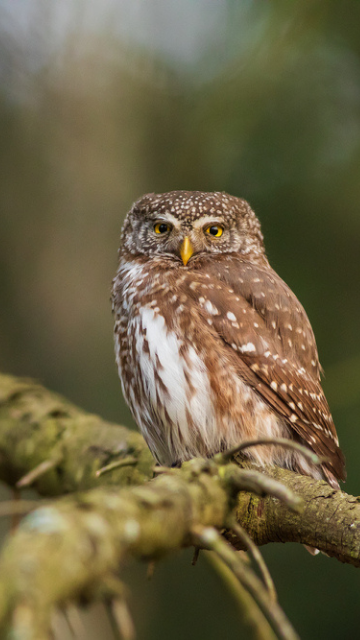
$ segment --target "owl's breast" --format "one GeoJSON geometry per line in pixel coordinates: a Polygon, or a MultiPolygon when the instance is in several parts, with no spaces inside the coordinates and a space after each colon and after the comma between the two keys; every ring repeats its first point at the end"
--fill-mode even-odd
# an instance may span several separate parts
{"type": "MultiPolygon", "coordinates": [[[[126,351],[120,355],[119,368],[125,395],[136,420],[156,457],[164,464],[169,464],[194,455],[206,455],[213,447],[213,443],[219,436],[208,371],[204,362],[196,346],[186,341],[186,337],[179,334],[175,322],[170,329],[167,324],[165,313],[161,314],[159,309],[148,306],[140,306],[135,313],[130,313],[123,342],[126,351]]],[[[121,336],[119,336],[119,346],[121,351],[121,336]]]]}
{"type": "Polygon", "coordinates": [[[197,456],[206,457],[237,444],[241,439],[255,437],[257,433],[264,435],[277,429],[277,418],[242,377],[239,368],[239,357],[235,350],[222,339],[215,327],[215,319],[220,310],[208,298],[213,291],[206,275],[193,279],[192,273],[186,270],[176,273],[163,271],[151,272],[138,272],[140,285],[130,278],[123,278],[117,302],[117,316],[115,324],[116,354],[124,396],[152,452],[160,463],[168,465],[197,456]]]}

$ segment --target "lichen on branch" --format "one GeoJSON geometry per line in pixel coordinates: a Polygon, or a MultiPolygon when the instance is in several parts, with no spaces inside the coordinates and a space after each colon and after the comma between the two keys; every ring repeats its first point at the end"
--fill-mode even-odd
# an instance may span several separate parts
{"type": "Polygon", "coordinates": [[[156,467],[141,435],[81,411],[65,400],[33,382],[0,375],[0,477],[11,487],[34,486],[43,497],[64,496],[37,509],[23,520],[17,531],[5,544],[0,560],[0,629],[5,639],[7,631],[20,638],[23,625],[32,630],[29,640],[42,640],[49,637],[49,626],[53,609],[74,602],[80,597],[92,600],[101,597],[115,603],[111,610],[119,617],[125,616],[121,585],[114,574],[125,557],[143,560],[155,559],[185,546],[203,543],[247,585],[257,584],[252,593],[259,592],[258,605],[276,636],[289,640],[297,637],[290,624],[275,602],[266,572],[262,571],[263,580],[255,580],[234,554],[234,548],[249,548],[248,535],[258,545],[274,542],[296,541],[319,549],[343,562],[360,566],[360,499],[334,490],[326,483],[276,467],[259,468],[244,457],[237,463],[220,454],[211,460],[193,459],[177,470],[156,467]],[[232,543],[224,547],[220,533],[232,543]]]}
{"type": "MultiPolygon", "coordinates": [[[[36,510],[24,519],[17,531],[5,545],[0,563],[0,627],[6,635],[8,627],[16,637],[26,613],[29,640],[48,637],[51,614],[55,607],[80,597],[93,600],[106,588],[125,556],[140,560],[157,559],[171,552],[196,543],[194,536],[199,527],[215,532],[223,529],[233,508],[236,478],[237,491],[241,490],[241,470],[235,464],[232,474],[226,474],[214,461],[192,460],[179,469],[169,470],[152,481],[137,487],[119,489],[104,487],[66,497],[36,510]]],[[[256,589],[263,612],[279,638],[293,640],[297,637],[286,617],[267,589],[249,568],[242,565],[233,548],[225,543],[215,551],[223,557],[233,559],[233,564],[242,580],[256,589]],[[228,551],[224,555],[224,544],[228,551]]]]}
{"type": "Polygon", "coordinates": [[[153,477],[154,461],[141,435],[122,426],[110,423],[97,416],[82,411],[60,396],[47,390],[36,382],[7,375],[0,374],[0,479],[12,486],[21,486],[21,480],[30,474],[30,484],[36,488],[40,495],[54,496],[92,488],[99,486],[112,486],[140,484],[153,477]],[[96,472],[115,462],[123,462],[110,473],[103,473],[100,480],[96,472]],[[41,464],[45,473],[33,474],[41,464]],[[123,465],[130,457],[137,464],[123,465]]]}

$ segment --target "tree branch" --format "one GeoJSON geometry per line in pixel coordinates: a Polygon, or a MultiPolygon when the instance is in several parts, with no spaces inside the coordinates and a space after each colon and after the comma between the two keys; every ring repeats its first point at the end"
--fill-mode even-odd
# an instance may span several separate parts
{"type": "MultiPolygon", "coordinates": [[[[170,470],[145,485],[122,490],[106,487],[60,499],[56,502],[40,508],[24,519],[17,531],[8,541],[3,551],[0,566],[0,622],[4,634],[9,624],[14,635],[19,634],[25,616],[29,633],[27,637],[33,640],[47,637],[53,608],[81,596],[93,600],[106,588],[113,572],[126,557],[137,559],[154,559],[194,543],[194,532],[201,527],[213,532],[217,550],[225,561],[229,561],[240,581],[258,591],[259,602],[275,629],[279,627],[278,637],[290,640],[297,637],[286,617],[258,578],[242,565],[231,550],[226,553],[227,544],[220,545],[221,536],[215,531],[223,528],[232,509],[232,499],[228,499],[229,481],[213,461],[194,460],[184,464],[181,469],[170,470]]],[[[240,478],[242,470],[237,468],[240,478]]]]}
{"type": "MultiPolygon", "coordinates": [[[[49,391],[35,382],[0,374],[0,478],[13,487],[46,461],[57,460],[54,468],[46,465],[44,474],[40,477],[35,474],[34,485],[40,495],[53,496],[105,486],[125,486],[142,484],[154,476],[154,461],[141,435],[124,427],[109,423],[96,416],[83,412],[60,396],[49,391]]],[[[244,458],[243,467],[250,467],[240,477],[238,465],[226,463],[226,457],[217,456],[217,469],[222,475],[230,495],[242,488],[236,512],[238,521],[258,545],[274,542],[294,541],[316,547],[343,562],[360,566],[360,499],[332,489],[327,483],[275,467],[261,469],[244,458]],[[290,511],[286,505],[291,505],[295,495],[296,504],[304,503],[300,514],[290,511]],[[256,496],[248,491],[265,494],[271,493],[278,498],[256,496]],[[266,472],[265,478],[254,471],[266,472]]],[[[238,539],[237,548],[244,547],[238,539]]]]}
{"type": "Polygon", "coordinates": [[[36,382],[0,374],[0,479],[12,487],[23,484],[34,486],[41,495],[54,496],[101,486],[112,486],[140,484],[153,477],[154,461],[141,435],[122,426],[109,423],[99,417],[82,411],[60,396],[47,390],[36,382]],[[124,459],[135,459],[136,464],[124,464],[124,459]],[[116,465],[110,472],[110,464],[119,462],[123,464],[116,465]],[[100,470],[103,474],[99,480],[97,474],[100,470]],[[105,473],[106,466],[109,472],[105,473]]]}
{"type": "Polygon", "coordinates": [[[290,490],[303,499],[303,510],[301,514],[290,512],[282,503],[269,498],[262,500],[252,495],[241,494],[235,516],[258,546],[272,542],[299,542],[316,548],[344,563],[360,567],[360,498],[332,489],[325,481],[317,481],[305,476],[298,475],[288,470],[274,467],[266,470],[267,474],[284,484],[290,490]]]}
{"type": "MultiPolygon", "coordinates": [[[[109,584],[114,584],[113,572],[125,557],[137,559],[153,559],[194,543],[194,531],[206,526],[214,532],[218,551],[220,538],[215,531],[223,531],[236,549],[245,548],[244,536],[236,536],[236,525],[229,531],[233,516],[256,543],[296,541],[315,547],[344,562],[360,566],[360,503],[358,499],[334,490],[326,483],[275,467],[261,469],[244,458],[242,467],[219,456],[211,460],[195,459],[183,464],[181,469],[165,469],[153,480],[154,463],[140,435],[85,413],[31,381],[18,380],[9,376],[0,376],[0,476],[11,486],[19,485],[20,478],[30,479],[42,495],[51,496],[87,489],[86,493],[75,493],[39,508],[25,518],[15,534],[6,542],[0,562],[0,630],[12,629],[13,637],[20,637],[24,625],[32,631],[26,637],[35,640],[48,639],[51,612],[55,606],[67,605],[81,596],[90,599],[106,595],[110,603],[109,584]]],[[[117,590],[113,595],[112,612],[126,611],[117,590]]],[[[229,564],[241,574],[240,565],[229,558],[229,564]]]]}

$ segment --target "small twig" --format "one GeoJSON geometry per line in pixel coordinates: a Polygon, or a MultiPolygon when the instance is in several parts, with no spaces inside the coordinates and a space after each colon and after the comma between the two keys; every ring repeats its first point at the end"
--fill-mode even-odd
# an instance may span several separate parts
{"type": "Polygon", "coordinates": [[[197,563],[199,556],[200,552],[200,548],[199,547],[195,547],[193,556],[192,561],[192,566],[195,566],[197,563]]]}
{"type": "MultiPolygon", "coordinates": [[[[64,625],[62,622],[60,615],[60,611],[55,609],[51,616],[49,634],[49,638],[52,640],[59,640],[63,637],[64,625]]],[[[73,636],[74,640],[78,640],[76,636],[73,636]]]]}
{"type": "Polygon", "coordinates": [[[43,461],[20,479],[17,481],[16,486],[18,488],[24,488],[29,486],[47,472],[57,466],[62,459],[59,455],[58,457],[51,459],[43,461]]]}
{"type": "Polygon", "coordinates": [[[276,637],[269,623],[250,594],[240,582],[233,572],[215,552],[203,550],[203,553],[207,559],[213,566],[218,573],[225,584],[234,597],[241,613],[241,617],[244,624],[250,627],[252,637],[256,640],[276,640],[276,637]]]}
{"type": "Polygon", "coordinates": [[[277,637],[282,640],[300,640],[280,606],[270,598],[269,594],[262,582],[256,575],[251,568],[244,563],[239,556],[214,528],[208,527],[197,527],[193,529],[193,542],[215,552],[222,561],[230,568],[241,584],[249,593],[257,604],[271,626],[277,637]]]}
{"type": "Polygon", "coordinates": [[[269,495],[274,497],[280,500],[293,511],[300,513],[303,507],[303,502],[300,497],[295,495],[290,489],[280,482],[260,472],[249,469],[241,469],[234,464],[229,464],[223,467],[223,472],[222,476],[226,484],[232,487],[236,492],[243,491],[249,491],[261,497],[269,495]]]}
{"type": "Polygon", "coordinates": [[[329,460],[327,457],[319,457],[312,451],[303,445],[286,438],[261,438],[263,439],[258,439],[240,442],[240,444],[233,448],[214,457],[222,463],[226,462],[238,453],[239,453],[245,449],[255,446],[259,446],[274,445],[294,450],[300,453],[310,462],[318,466],[329,460]]]}
{"type": "Polygon", "coordinates": [[[115,461],[103,467],[96,471],[96,477],[99,477],[107,473],[119,468],[129,466],[135,466],[137,463],[137,459],[131,456],[128,457],[117,461],[115,461]]]}
{"type": "Polygon", "coordinates": [[[234,517],[228,519],[227,525],[236,535],[244,545],[258,567],[264,583],[272,600],[277,602],[277,595],[274,583],[267,566],[258,548],[247,533],[236,521],[234,517]]]}
{"type": "Polygon", "coordinates": [[[171,468],[164,466],[162,466],[158,465],[160,466],[155,466],[153,469],[153,473],[157,475],[159,475],[165,473],[169,473],[171,470],[171,468]]]}
{"type": "Polygon", "coordinates": [[[86,632],[84,624],[82,619],[80,615],[78,607],[73,604],[69,603],[62,611],[70,631],[72,635],[75,640],[80,640],[86,637],[86,632]]]}
{"type": "Polygon", "coordinates": [[[119,626],[119,625],[115,616],[114,613],[112,605],[112,600],[110,599],[105,599],[104,604],[105,610],[108,617],[114,639],[115,640],[123,640],[119,626]]]}
{"type": "Polygon", "coordinates": [[[123,598],[112,598],[107,605],[107,609],[115,637],[124,640],[135,640],[135,629],[129,610],[125,601],[123,598]]]}
{"type": "Polygon", "coordinates": [[[39,615],[39,611],[34,609],[34,607],[26,600],[16,606],[12,612],[10,637],[22,639],[26,638],[29,640],[49,640],[49,636],[52,632],[55,637],[55,640],[59,640],[57,633],[59,630],[59,617],[56,611],[54,613],[55,615],[46,620],[43,616],[39,615]]]}
{"type": "Polygon", "coordinates": [[[99,593],[104,603],[112,629],[115,640],[135,640],[135,628],[129,611],[126,602],[127,589],[124,584],[120,581],[116,575],[110,574],[103,579],[99,593]]]}

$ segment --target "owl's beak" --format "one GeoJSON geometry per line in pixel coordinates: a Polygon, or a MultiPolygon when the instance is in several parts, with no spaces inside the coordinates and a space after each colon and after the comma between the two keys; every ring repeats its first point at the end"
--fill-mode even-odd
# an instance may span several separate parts
{"type": "Polygon", "coordinates": [[[194,252],[194,248],[188,236],[186,236],[181,244],[180,249],[180,255],[184,265],[186,266],[189,260],[193,254],[194,252]]]}

